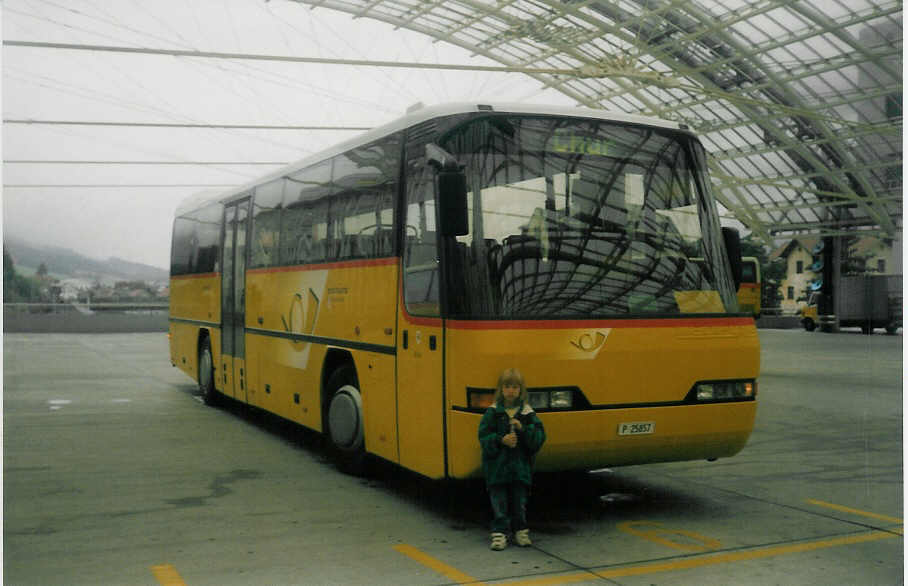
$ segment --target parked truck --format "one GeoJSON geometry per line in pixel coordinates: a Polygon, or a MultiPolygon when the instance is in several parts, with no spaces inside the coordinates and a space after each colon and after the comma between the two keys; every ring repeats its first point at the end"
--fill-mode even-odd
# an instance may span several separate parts
{"type": "MultiPolygon", "coordinates": [[[[838,294],[840,298],[838,321],[840,327],[860,327],[863,333],[871,334],[874,328],[884,328],[888,334],[894,334],[902,325],[902,275],[857,275],[841,277],[838,294]]],[[[801,311],[801,322],[806,331],[812,331],[826,322],[832,323],[834,315],[820,315],[818,309],[822,304],[824,294],[817,291],[810,294],[807,306],[801,311]]]]}

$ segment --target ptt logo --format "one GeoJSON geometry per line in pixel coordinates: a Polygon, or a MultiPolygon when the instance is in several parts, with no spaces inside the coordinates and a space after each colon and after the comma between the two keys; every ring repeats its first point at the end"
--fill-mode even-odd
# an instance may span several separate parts
{"type": "Polygon", "coordinates": [[[315,321],[317,317],[320,302],[318,297],[312,288],[309,288],[309,293],[307,301],[304,306],[303,294],[295,293],[291,299],[287,319],[283,314],[281,317],[285,331],[291,333],[296,333],[311,334],[314,329],[315,321]]]}
{"type": "Polygon", "coordinates": [[[581,334],[579,337],[570,340],[570,344],[579,350],[584,352],[591,353],[598,351],[605,343],[610,332],[610,330],[602,330],[594,332],[581,334]]]}

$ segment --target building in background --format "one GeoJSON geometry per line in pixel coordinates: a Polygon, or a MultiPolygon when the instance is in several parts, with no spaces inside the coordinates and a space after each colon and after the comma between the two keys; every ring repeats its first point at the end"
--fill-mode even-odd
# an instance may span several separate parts
{"type": "MultiPolygon", "coordinates": [[[[792,239],[774,250],[770,255],[769,260],[783,259],[786,264],[786,272],[780,286],[782,313],[793,313],[805,305],[810,292],[819,289],[822,283],[823,262],[822,257],[822,239],[817,236],[792,239]]],[[[848,237],[843,247],[842,275],[865,274],[899,274],[901,270],[900,248],[893,247],[893,242],[873,237],[848,237]]]]}

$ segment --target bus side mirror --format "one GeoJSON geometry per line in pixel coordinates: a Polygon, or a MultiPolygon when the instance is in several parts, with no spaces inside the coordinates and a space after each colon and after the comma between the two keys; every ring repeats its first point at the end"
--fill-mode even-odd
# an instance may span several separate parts
{"type": "Polygon", "coordinates": [[[742,281],[743,265],[741,247],[740,235],[737,229],[722,226],[721,230],[725,248],[729,259],[735,291],[739,288],[742,281]]]}
{"type": "Polygon", "coordinates": [[[454,156],[435,144],[429,143],[426,147],[427,160],[437,169],[438,192],[439,230],[442,236],[452,237],[465,235],[469,234],[468,211],[466,179],[464,172],[454,156]]]}
{"type": "Polygon", "coordinates": [[[469,234],[468,211],[466,180],[464,173],[460,170],[454,171],[443,170],[438,173],[438,189],[440,230],[443,236],[460,236],[469,234]]]}

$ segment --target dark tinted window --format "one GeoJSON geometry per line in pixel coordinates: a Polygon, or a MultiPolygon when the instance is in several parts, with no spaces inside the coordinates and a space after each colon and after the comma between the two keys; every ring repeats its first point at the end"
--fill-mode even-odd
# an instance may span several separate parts
{"type": "Polygon", "coordinates": [[[177,217],[174,222],[171,258],[171,275],[207,273],[218,271],[222,208],[219,204],[213,204],[204,208],[177,217]]]}
{"type": "Polygon", "coordinates": [[[756,283],[756,265],[751,261],[744,261],[742,264],[742,282],[749,283],[756,283]]]}
{"type": "Polygon", "coordinates": [[[288,176],[283,201],[284,208],[281,219],[280,250],[280,263],[284,265],[300,264],[325,260],[328,236],[327,203],[333,191],[330,181],[331,177],[331,161],[326,161],[288,176]]]}
{"type": "Polygon", "coordinates": [[[282,200],[285,180],[279,179],[258,187],[255,191],[253,203],[253,223],[251,245],[251,268],[275,266],[279,264],[279,249],[282,200]]]}
{"type": "Polygon", "coordinates": [[[400,145],[398,136],[393,136],[342,154],[289,176],[284,191],[280,239],[280,264],[287,265],[382,257],[394,255],[394,202],[397,189],[400,145]]]}
{"type": "Polygon", "coordinates": [[[400,142],[396,135],[335,157],[332,178],[336,191],[332,207],[332,216],[336,221],[334,234],[338,242],[336,253],[337,260],[390,256],[394,254],[394,204],[398,183],[400,142]]]}

